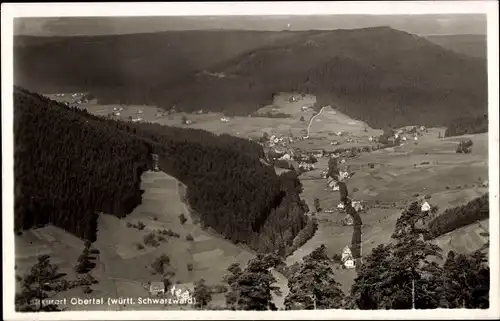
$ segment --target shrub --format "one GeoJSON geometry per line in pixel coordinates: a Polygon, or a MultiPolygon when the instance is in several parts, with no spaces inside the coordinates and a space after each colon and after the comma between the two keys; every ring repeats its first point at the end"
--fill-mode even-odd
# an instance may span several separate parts
{"type": "Polygon", "coordinates": [[[332,260],[336,263],[342,263],[342,258],[340,254],[336,253],[334,255],[333,253],[332,260]]]}
{"type": "Polygon", "coordinates": [[[163,235],[159,235],[157,238],[158,241],[161,242],[165,242],[166,240],[166,239],[163,235]]]}
{"type": "Polygon", "coordinates": [[[142,244],[138,243],[136,243],[136,248],[139,250],[143,250],[144,248],[144,246],[142,244]]]}
{"type": "Polygon", "coordinates": [[[353,192],[356,192],[360,190],[356,187],[354,187],[353,190],[353,192]]]}
{"type": "Polygon", "coordinates": [[[152,270],[156,273],[163,275],[165,272],[165,266],[170,264],[170,259],[168,255],[163,254],[154,261],[151,265],[152,270]]]}
{"type": "Polygon", "coordinates": [[[91,248],[90,253],[95,255],[100,254],[100,251],[97,249],[92,249],[91,248]]]}
{"type": "Polygon", "coordinates": [[[187,269],[188,271],[192,271],[193,269],[193,264],[192,263],[188,263],[187,265],[187,269]]]}
{"type": "Polygon", "coordinates": [[[145,228],[145,224],[141,221],[139,221],[136,226],[138,230],[143,230],[145,228]]]}
{"type": "Polygon", "coordinates": [[[194,239],[192,235],[191,234],[187,234],[189,235],[186,235],[186,240],[189,241],[193,241],[194,239]]]}
{"type": "Polygon", "coordinates": [[[179,216],[179,218],[181,225],[184,225],[187,220],[187,219],[184,214],[185,213],[181,213],[179,216]]]}
{"type": "Polygon", "coordinates": [[[133,226],[133,224],[129,222],[126,222],[126,227],[128,228],[132,228],[133,226]]]}
{"type": "Polygon", "coordinates": [[[83,289],[83,293],[88,294],[93,292],[93,291],[89,286],[85,286],[83,289]]]}
{"type": "Polygon", "coordinates": [[[318,198],[314,198],[314,205],[316,212],[321,212],[322,209],[320,205],[320,200],[318,198]]]}
{"type": "Polygon", "coordinates": [[[373,169],[375,166],[373,163],[368,163],[369,168],[373,169]]]}
{"type": "Polygon", "coordinates": [[[150,232],[152,233],[149,233],[143,237],[144,244],[150,246],[154,247],[158,247],[159,246],[159,242],[156,239],[156,235],[154,232],[150,232]]]}

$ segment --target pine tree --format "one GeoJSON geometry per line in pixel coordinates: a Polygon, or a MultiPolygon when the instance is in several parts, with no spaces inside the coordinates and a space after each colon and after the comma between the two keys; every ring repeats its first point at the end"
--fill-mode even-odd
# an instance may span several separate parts
{"type": "Polygon", "coordinates": [[[437,308],[440,304],[442,283],[440,278],[443,269],[429,259],[433,257],[441,258],[440,247],[422,239],[425,231],[422,227],[428,217],[428,213],[421,211],[418,203],[414,202],[405,210],[397,221],[395,231],[392,236],[394,240],[393,244],[386,246],[380,246],[365,258],[365,262],[359,272],[351,291],[352,300],[359,303],[359,308],[364,309],[378,308],[385,309],[437,308]]]}
{"type": "Polygon", "coordinates": [[[477,251],[471,254],[456,254],[452,251],[450,251],[444,264],[443,269],[443,284],[444,306],[448,308],[476,308],[487,309],[489,306],[489,290],[490,286],[489,277],[489,268],[487,265],[487,260],[484,253],[477,251]]]}
{"type": "Polygon", "coordinates": [[[17,312],[18,311],[28,312],[45,311],[61,311],[57,306],[52,304],[44,305],[43,300],[49,297],[48,292],[49,292],[57,288],[57,282],[65,281],[62,278],[63,274],[58,273],[59,267],[50,263],[50,256],[46,255],[43,255],[37,258],[37,262],[24,277],[21,282],[21,293],[17,294],[15,302],[17,312]]]}
{"type": "Polygon", "coordinates": [[[335,281],[331,262],[326,253],[326,247],[322,245],[304,258],[298,270],[288,279],[288,285],[290,292],[285,299],[285,305],[286,309],[337,309],[342,307],[344,303],[344,294],[339,287],[341,285],[335,281]]]}
{"type": "Polygon", "coordinates": [[[205,279],[201,279],[194,283],[194,293],[193,295],[196,301],[196,307],[200,309],[202,309],[206,307],[212,299],[212,295],[209,287],[205,284],[205,279]]]}
{"type": "Polygon", "coordinates": [[[274,255],[259,255],[255,258],[250,260],[245,270],[241,271],[239,265],[233,264],[227,269],[232,273],[224,279],[230,286],[230,290],[226,295],[226,302],[230,308],[238,310],[276,310],[276,307],[272,301],[272,292],[278,289],[274,284],[276,280],[269,270],[281,263],[281,260],[274,255]]]}
{"type": "Polygon", "coordinates": [[[337,158],[333,157],[329,158],[328,167],[327,177],[330,177],[334,179],[334,180],[338,180],[339,171],[338,167],[338,163],[337,158]]]}

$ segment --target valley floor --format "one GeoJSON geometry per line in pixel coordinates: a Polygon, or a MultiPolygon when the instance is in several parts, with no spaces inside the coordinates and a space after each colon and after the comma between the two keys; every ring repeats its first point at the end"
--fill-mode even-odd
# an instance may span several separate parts
{"type": "MultiPolygon", "coordinates": [[[[182,187],[176,179],[162,172],[147,172],[142,175],[143,202],[126,218],[120,219],[108,214],[100,214],[97,240],[94,246],[101,251],[97,258],[97,266],[91,273],[100,282],[92,287],[95,292],[85,295],[80,287],[57,295],[60,297],[145,297],[149,295],[146,284],[150,281],[161,281],[161,276],[152,274],[151,263],[162,254],[168,255],[175,274],[173,280],[179,287],[192,288],[194,282],[202,278],[210,285],[220,284],[228,266],[236,261],[243,266],[256,254],[249,250],[233,244],[220,236],[193,223],[189,210],[181,200],[182,187]],[[144,249],[138,249],[137,244],[144,244],[144,235],[163,229],[170,229],[180,237],[169,237],[157,247],[144,245],[144,249]],[[130,226],[140,221],[146,225],[142,231],[130,226]],[[182,225],[178,217],[182,213],[189,219],[182,225]],[[185,239],[190,233],[192,241],[185,239]]],[[[361,254],[366,255],[379,244],[388,242],[400,213],[412,201],[421,201],[426,194],[431,196],[429,203],[438,206],[441,212],[448,208],[463,204],[487,192],[487,188],[481,186],[488,177],[488,134],[483,134],[437,139],[442,129],[430,129],[417,141],[409,141],[402,146],[365,153],[354,159],[347,159],[345,164],[354,175],[346,181],[351,199],[372,203],[366,213],[361,213],[361,254]],[[470,154],[455,154],[458,141],[469,137],[474,143],[470,154]]],[[[327,169],[328,158],[320,158],[316,170],[300,175],[304,190],[301,196],[306,200],[310,208],[314,209],[314,198],[319,198],[323,211],[316,214],[320,225],[314,236],[286,259],[288,265],[297,262],[322,244],[326,245],[330,255],[341,254],[342,249],[353,242],[353,227],[339,224],[346,215],[338,212],[326,213],[327,209],[335,209],[339,201],[339,194],[326,189],[326,181],[320,177],[321,171],[327,169]]],[[[76,276],[72,268],[83,248],[82,241],[53,226],[23,232],[23,236],[16,236],[16,254],[17,274],[22,275],[36,260],[36,255],[47,254],[73,280],[76,276]]],[[[200,115],[201,120],[192,126],[219,132],[228,132],[239,136],[260,135],[265,131],[286,133],[292,129],[300,132],[307,124],[295,119],[236,118],[234,123],[221,124],[218,115],[200,115]]],[[[368,137],[378,133],[360,123],[350,124],[349,120],[325,111],[313,121],[309,141],[299,142],[312,149],[327,145],[332,139],[328,133],[337,129],[343,123],[343,130],[352,129],[350,134],[368,144],[368,137]],[[330,125],[336,120],[337,126],[330,125]]],[[[488,219],[443,235],[434,241],[446,251],[471,252],[487,245],[488,219]]],[[[356,275],[356,270],[336,269],[336,278],[347,294],[356,275]]],[[[273,270],[283,294],[273,298],[280,309],[288,292],[286,277],[273,270]]],[[[134,305],[95,306],[98,310],[138,310],[134,305]]],[[[218,294],[213,297],[212,306],[225,306],[224,294],[218,294]]],[[[173,309],[186,307],[141,305],[140,309],[173,309]]],[[[180,114],[156,122],[170,124],[180,121],[180,114]]],[[[72,305],[71,310],[79,308],[72,305]]]]}

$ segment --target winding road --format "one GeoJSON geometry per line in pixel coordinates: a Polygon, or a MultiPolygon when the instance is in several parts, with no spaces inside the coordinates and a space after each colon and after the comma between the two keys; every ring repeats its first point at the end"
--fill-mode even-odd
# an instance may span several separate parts
{"type": "Polygon", "coordinates": [[[331,108],[331,106],[327,105],[328,106],[323,106],[318,113],[319,114],[314,115],[310,120],[307,129],[307,136],[304,138],[309,138],[310,132],[310,128],[312,124],[314,119],[322,113],[325,108],[331,108]]]}

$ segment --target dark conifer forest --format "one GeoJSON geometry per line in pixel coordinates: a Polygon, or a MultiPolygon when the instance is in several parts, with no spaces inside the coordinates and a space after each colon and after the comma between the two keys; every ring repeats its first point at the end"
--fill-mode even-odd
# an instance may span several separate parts
{"type": "Polygon", "coordinates": [[[444,135],[446,137],[456,136],[470,134],[484,133],[488,132],[488,115],[485,114],[481,116],[475,117],[461,118],[451,123],[447,128],[444,135]]]}
{"type": "Polygon", "coordinates": [[[95,241],[97,226],[96,221],[98,212],[112,213],[119,217],[124,216],[131,212],[141,201],[140,176],[151,164],[151,146],[141,139],[91,120],[87,117],[82,117],[82,112],[59,104],[41,96],[16,88],[14,93],[15,181],[15,229],[20,230],[51,223],[60,227],[84,239],[95,241]]]}
{"type": "Polygon", "coordinates": [[[452,231],[459,228],[473,223],[482,220],[489,218],[489,194],[487,193],[473,200],[464,205],[447,209],[440,215],[429,222],[428,227],[429,232],[426,238],[435,238],[441,235],[452,231]]]}
{"type": "Polygon", "coordinates": [[[17,87],[15,93],[15,162],[16,202],[15,225],[17,231],[49,223],[56,225],[82,238],[95,241],[97,213],[103,212],[122,217],[128,214],[141,202],[140,175],[152,167],[151,153],[160,154],[160,169],[182,181],[188,188],[187,199],[191,207],[201,215],[202,223],[220,233],[235,243],[242,242],[259,251],[269,252],[281,247],[291,245],[295,236],[307,223],[304,213],[304,207],[299,195],[301,186],[296,173],[291,172],[278,177],[272,167],[262,164],[259,159],[264,156],[261,146],[248,140],[225,135],[216,135],[202,130],[184,129],[145,123],[140,124],[121,122],[90,115],[86,111],[68,107],[17,87]]]}
{"type": "Polygon", "coordinates": [[[298,32],[198,31],[92,37],[76,37],[40,39],[35,37],[16,37],[14,46],[16,74],[15,84],[32,90],[51,93],[80,91],[93,93],[100,103],[145,104],[191,112],[201,109],[208,111],[223,112],[227,115],[251,115],[262,106],[271,103],[273,94],[279,91],[309,93],[317,96],[317,107],[331,105],[352,118],[365,121],[373,128],[382,128],[390,124],[398,127],[417,123],[428,126],[447,126],[454,114],[473,119],[487,112],[487,92],[486,59],[468,56],[448,50],[421,37],[387,27],[348,30],[318,30],[298,32]]]}

